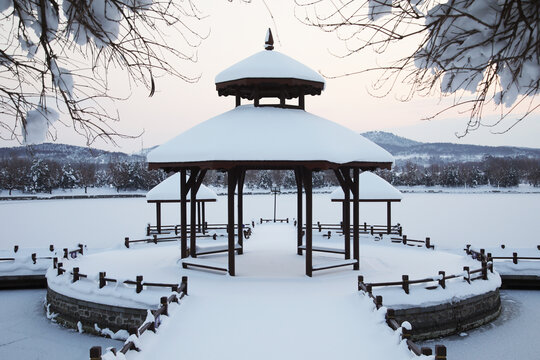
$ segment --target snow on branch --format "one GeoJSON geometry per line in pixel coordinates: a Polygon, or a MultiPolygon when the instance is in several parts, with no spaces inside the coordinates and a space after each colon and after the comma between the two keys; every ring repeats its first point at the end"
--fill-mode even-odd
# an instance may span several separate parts
{"type": "Polygon", "coordinates": [[[115,96],[112,89],[119,86],[130,91],[132,85],[144,85],[153,94],[157,78],[164,75],[172,75],[188,82],[194,82],[199,79],[184,72],[183,61],[196,62],[196,49],[205,36],[201,34],[200,26],[201,14],[192,0],[178,2],[170,0],[0,0],[0,26],[4,29],[0,34],[0,138],[36,142],[45,140],[44,133],[54,137],[54,122],[71,121],[74,130],[86,137],[88,145],[98,138],[113,142],[116,137],[126,137],[114,130],[114,123],[119,117],[111,110],[114,101],[125,96],[115,96]],[[123,72],[125,80],[123,84],[113,83],[112,74],[123,72]]]}
{"type": "Polygon", "coordinates": [[[341,56],[346,57],[370,51],[392,55],[395,48],[401,55],[389,65],[360,68],[354,74],[380,70],[380,79],[374,84],[374,89],[386,95],[397,86],[405,85],[409,92],[402,100],[410,100],[413,95],[428,96],[438,93],[443,97],[452,97],[451,105],[433,116],[455,108],[467,109],[470,119],[464,134],[481,126],[502,126],[505,132],[539,107],[538,97],[540,82],[540,44],[539,40],[540,2],[533,0],[354,0],[348,2],[324,0],[314,2],[310,0],[297,0],[297,18],[307,24],[335,34],[346,44],[346,50],[341,56]],[[500,113],[500,120],[490,124],[481,118],[487,104],[500,113]],[[518,118],[512,124],[500,124],[511,114],[518,118]]]}

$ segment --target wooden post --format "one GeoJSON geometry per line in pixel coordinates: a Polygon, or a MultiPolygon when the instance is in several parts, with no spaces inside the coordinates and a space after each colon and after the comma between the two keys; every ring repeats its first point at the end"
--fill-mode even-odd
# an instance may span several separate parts
{"type": "Polygon", "coordinates": [[[237,94],[236,97],[235,106],[237,107],[241,105],[241,99],[240,95],[237,94]]]}
{"type": "Polygon", "coordinates": [[[106,284],[106,279],[105,281],[106,273],[107,272],[99,272],[99,287],[100,289],[104,287],[106,284]]]}
{"type": "Polygon", "coordinates": [[[236,186],[237,178],[237,168],[233,168],[228,170],[228,226],[227,224],[228,232],[228,271],[231,276],[235,276],[235,248],[234,225],[235,221],[234,206],[234,194],[236,186]]]}
{"type": "Polygon", "coordinates": [[[471,283],[470,276],[470,270],[469,266],[464,266],[463,269],[464,272],[466,272],[466,274],[464,278],[464,280],[468,282],[469,284],[471,283]]]}
{"type": "Polygon", "coordinates": [[[206,232],[206,227],[207,225],[205,215],[205,202],[203,202],[202,205],[202,233],[205,234],[206,232]]]}
{"type": "MultiPolygon", "coordinates": [[[[350,251],[351,253],[350,244],[350,190],[348,186],[344,183],[345,187],[341,186],[344,192],[343,213],[343,223],[344,241],[345,259],[350,259],[350,251]]],[[[344,168],[346,169],[341,170],[347,173],[346,179],[350,178],[350,172],[349,168],[344,168]]]]}
{"type": "Polygon", "coordinates": [[[302,172],[303,172],[303,180],[306,196],[306,264],[305,262],[306,274],[307,276],[312,277],[313,266],[312,265],[312,226],[313,222],[312,213],[312,170],[310,169],[304,168],[302,172]]]}
{"type": "Polygon", "coordinates": [[[362,290],[361,289],[361,283],[365,282],[364,281],[364,276],[362,275],[358,275],[358,291],[362,290]]]}
{"type": "Polygon", "coordinates": [[[198,201],[197,204],[197,226],[198,232],[202,232],[201,214],[201,201],[198,201]]]}
{"type": "Polygon", "coordinates": [[[447,350],[445,346],[443,345],[435,345],[435,360],[447,360],[447,350]]]}
{"type": "Polygon", "coordinates": [[[422,347],[421,350],[421,354],[424,355],[431,356],[432,354],[433,353],[431,348],[427,347],[422,347]]]}
{"type": "Polygon", "coordinates": [[[157,201],[156,204],[156,222],[157,230],[158,234],[161,234],[161,202],[157,201]]]}
{"type": "Polygon", "coordinates": [[[36,265],[37,259],[37,255],[36,253],[32,253],[31,255],[31,259],[34,265],[35,263],[36,265]]]}
{"type": "Polygon", "coordinates": [[[49,251],[52,252],[54,251],[54,245],[50,244],[52,245],[49,245],[49,251]]]}
{"type": "Polygon", "coordinates": [[[136,275],[136,293],[140,293],[143,289],[143,283],[142,285],[143,277],[142,275],[138,275],[137,277],[136,275]]]}
{"type": "Polygon", "coordinates": [[[440,271],[438,272],[440,276],[443,276],[438,280],[439,286],[441,286],[444,290],[445,288],[445,271],[440,271]]]}
{"type": "Polygon", "coordinates": [[[184,287],[184,291],[185,295],[188,295],[188,277],[186,276],[182,276],[181,284],[185,284],[184,287]]]}
{"type": "Polygon", "coordinates": [[[193,168],[190,172],[190,183],[192,184],[190,190],[190,256],[194,258],[198,257],[197,256],[196,245],[196,200],[197,188],[195,185],[196,179],[199,173],[199,169],[193,168]]]}
{"type": "Polygon", "coordinates": [[[73,278],[72,282],[74,283],[80,279],[79,270],[80,270],[79,267],[74,267],[73,270],[73,278]]]}
{"type": "Polygon", "coordinates": [[[18,245],[14,245],[13,251],[15,252],[13,253],[17,253],[17,252],[19,248],[19,246],[18,245]]]}
{"type": "Polygon", "coordinates": [[[240,249],[238,251],[239,255],[243,254],[243,196],[243,190],[245,175],[245,169],[238,169],[238,177],[237,182],[238,182],[237,205],[237,210],[238,244],[240,245],[240,249]]]}
{"type": "Polygon", "coordinates": [[[161,307],[165,308],[164,309],[162,314],[166,316],[168,316],[168,298],[165,296],[161,297],[160,300],[161,307]]]}
{"type": "Polygon", "coordinates": [[[101,346],[93,346],[95,347],[91,347],[89,352],[90,358],[90,360],[101,360],[102,358],[102,350],[101,346]]]}
{"type": "Polygon", "coordinates": [[[387,201],[387,234],[390,234],[391,232],[391,202],[389,201],[387,201]]]}
{"type": "Polygon", "coordinates": [[[402,243],[405,245],[407,245],[407,235],[403,235],[402,238],[402,243]]]}
{"type": "Polygon", "coordinates": [[[129,248],[130,247],[129,242],[129,237],[125,237],[125,241],[124,244],[126,248],[129,248]]]}
{"type": "Polygon", "coordinates": [[[180,210],[181,242],[181,258],[185,258],[187,255],[187,210],[186,206],[187,198],[186,169],[180,169],[180,210]]]}
{"type": "Polygon", "coordinates": [[[302,256],[303,252],[301,248],[300,248],[303,244],[303,234],[302,230],[303,224],[303,196],[302,192],[303,188],[302,173],[302,169],[303,168],[299,167],[295,169],[295,176],[297,188],[297,254],[302,256]]]}
{"type": "Polygon", "coordinates": [[[383,297],[381,295],[377,295],[375,301],[376,308],[378,309],[383,306],[383,297]]]}
{"type": "MultiPolygon", "coordinates": [[[[425,242],[426,248],[430,249],[432,247],[430,241],[430,237],[426,237],[426,241],[425,242]]],[[[434,250],[434,247],[433,248],[434,250]]]]}
{"type": "Polygon", "coordinates": [[[353,258],[357,261],[354,265],[353,270],[359,270],[360,263],[359,240],[359,169],[354,167],[353,172],[353,233],[353,258]]]}
{"type": "Polygon", "coordinates": [[[402,287],[406,294],[409,294],[410,289],[409,288],[409,276],[407,275],[402,275],[402,287]]]}
{"type": "Polygon", "coordinates": [[[58,276],[62,275],[64,271],[62,267],[63,267],[63,263],[59,262],[58,264],[57,262],[57,276],[58,276]]]}
{"type": "Polygon", "coordinates": [[[513,264],[518,264],[518,256],[517,252],[513,252],[513,256],[512,254],[513,259],[511,260],[513,260],[513,264]]]}

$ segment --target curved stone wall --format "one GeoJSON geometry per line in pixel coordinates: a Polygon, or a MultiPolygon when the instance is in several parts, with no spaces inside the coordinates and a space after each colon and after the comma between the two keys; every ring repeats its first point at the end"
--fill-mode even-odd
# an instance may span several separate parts
{"type": "Polygon", "coordinates": [[[501,311],[501,302],[499,293],[499,289],[469,298],[428,307],[419,307],[395,310],[395,317],[398,322],[408,321],[412,326],[412,340],[422,340],[445,336],[461,332],[480,326],[489,322],[498,317],[501,311]]]}
{"type": "Polygon", "coordinates": [[[100,335],[95,329],[94,323],[102,329],[107,328],[115,332],[121,329],[127,330],[131,327],[138,327],[145,321],[147,314],[147,309],[127,308],[90,302],[69,297],[56,292],[48,288],[47,291],[47,302],[50,312],[57,314],[55,320],[64,326],[77,329],[77,323],[80,321],[85,332],[94,333],[100,335]]]}

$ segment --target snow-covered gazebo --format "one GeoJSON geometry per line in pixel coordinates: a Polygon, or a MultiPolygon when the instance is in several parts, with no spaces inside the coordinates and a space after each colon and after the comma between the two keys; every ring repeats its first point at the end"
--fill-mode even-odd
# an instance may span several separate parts
{"type": "MultiPolygon", "coordinates": [[[[391,234],[391,207],[392,202],[399,202],[402,200],[403,196],[401,192],[382,178],[371,172],[368,171],[360,173],[359,177],[359,184],[360,182],[358,201],[361,202],[387,202],[387,233],[391,234]]],[[[331,201],[344,203],[344,193],[342,188],[338,186],[330,195],[331,201]]]]}
{"type": "MultiPolygon", "coordinates": [[[[235,275],[235,249],[239,245],[238,254],[242,253],[243,241],[241,228],[243,223],[243,184],[246,170],[259,169],[285,169],[294,170],[297,184],[298,255],[302,254],[303,243],[302,224],[307,224],[305,235],[305,257],[306,275],[311,276],[313,271],[340,266],[352,265],[355,270],[359,269],[359,228],[358,191],[360,170],[374,170],[378,168],[391,168],[394,159],[387,151],[353,131],[340,125],[305,111],[305,95],[321,95],[326,81],[316,72],[288,56],[273,50],[273,39],[269,30],[265,44],[265,49],[228,68],[216,76],[216,88],[220,96],[235,96],[236,108],[196,125],[149,153],[147,158],[151,169],[161,169],[180,172],[180,181],[182,256],[186,256],[187,244],[187,194],[191,189],[191,205],[190,257],[196,257],[195,214],[195,197],[207,170],[213,169],[227,172],[228,200],[228,265],[221,269],[235,275]],[[312,248],[312,172],[327,169],[333,170],[346,194],[346,200],[353,194],[353,259],[349,258],[350,251],[346,251],[344,261],[313,265],[312,248]],[[235,189],[238,194],[237,201],[238,245],[235,241],[235,189]],[[305,218],[304,220],[302,191],[305,190],[305,218]],[[241,105],[242,99],[253,100],[252,104],[241,105]],[[278,102],[268,103],[273,98],[278,102]],[[293,104],[289,99],[298,99],[293,104]]],[[[345,201],[344,227],[350,229],[350,201],[345,201]]],[[[201,262],[184,259],[183,266],[205,266],[201,262]]],[[[351,236],[348,230],[344,236],[351,236]]]]}
{"type": "MultiPolygon", "coordinates": [[[[181,200],[179,182],[180,184],[180,173],[175,173],[151,189],[146,195],[146,199],[148,203],[155,203],[156,207],[156,227],[157,233],[161,233],[162,226],[161,207],[162,203],[177,203],[181,200]]],[[[197,225],[200,231],[204,229],[206,214],[205,208],[207,202],[217,202],[217,195],[214,191],[202,184],[201,185],[196,194],[197,214],[197,225]]],[[[188,191],[188,202],[191,197],[188,191]]]]}

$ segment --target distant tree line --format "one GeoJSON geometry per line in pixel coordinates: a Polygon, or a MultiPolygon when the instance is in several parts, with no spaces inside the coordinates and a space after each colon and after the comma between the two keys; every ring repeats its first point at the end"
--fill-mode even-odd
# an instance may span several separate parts
{"type": "MultiPolygon", "coordinates": [[[[126,190],[149,190],[169,176],[161,170],[148,170],[147,163],[132,161],[118,161],[107,164],[80,163],[66,164],[48,160],[17,158],[0,160],[0,189],[9,191],[18,190],[29,193],[46,193],[56,189],[84,188],[86,192],[89,187],[114,187],[117,191],[126,190]]],[[[486,157],[482,161],[459,163],[437,163],[425,166],[409,162],[396,166],[391,170],[378,170],[376,173],[395,186],[420,186],[471,187],[486,185],[498,187],[512,187],[524,183],[540,187],[540,159],[486,157]]],[[[245,188],[270,190],[274,185],[284,189],[296,189],[294,172],[285,170],[255,170],[246,172],[245,188]]],[[[313,172],[313,187],[318,188],[339,186],[332,171],[313,172]]],[[[204,184],[224,188],[227,184],[227,173],[216,171],[209,171],[204,180],[204,184]]]]}
{"type": "Polygon", "coordinates": [[[0,189],[8,190],[10,195],[14,189],[29,193],[50,193],[54,189],[65,189],[84,188],[86,193],[89,187],[114,187],[117,191],[124,190],[150,189],[165,179],[167,175],[162,171],[151,171],[147,169],[147,164],[143,162],[112,162],[108,164],[80,163],[61,163],[49,160],[18,158],[0,160],[0,189]]]}

